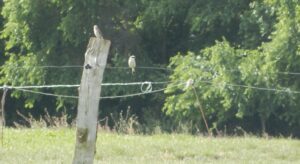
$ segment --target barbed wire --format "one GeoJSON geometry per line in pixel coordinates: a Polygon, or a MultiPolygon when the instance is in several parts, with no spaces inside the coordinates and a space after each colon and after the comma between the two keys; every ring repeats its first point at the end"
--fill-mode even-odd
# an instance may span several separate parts
{"type": "Polygon", "coordinates": [[[281,74],[292,75],[300,75],[300,72],[277,72],[281,74]]]}
{"type": "MultiPolygon", "coordinates": [[[[58,66],[60,65],[55,65],[37,66],[20,66],[10,65],[6,66],[2,65],[0,68],[9,67],[18,68],[16,69],[29,68],[51,68],[56,69],[73,68],[83,68],[83,66],[81,65],[64,65],[58,66]]],[[[173,71],[173,69],[166,67],[142,66],[140,67],[136,67],[136,69],[145,69],[158,70],[162,70],[173,71]]],[[[300,75],[300,72],[290,72],[280,71],[278,72],[273,72],[276,74],[292,75],[296,75],[296,76],[300,75]]],[[[130,69],[129,67],[123,66],[125,67],[105,66],[106,69],[130,69]]],[[[236,69],[229,69],[224,71],[235,72],[240,72],[240,70],[236,69]]],[[[208,71],[213,71],[211,70],[205,70],[208,71]]],[[[100,66],[101,68],[101,65],[100,66]]]]}
{"type": "Polygon", "coordinates": [[[73,96],[65,95],[55,94],[43,92],[30,90],[26,89],[18,88],[10,88],[13,89],[20,91],[27,92],[29,92],[30,93],[43,95],[56,97],[67,98],[72,98],[76,99],[79,97],[77,96],[73,96]]]}
{"type": "MultiPolygon", "coordinates": [[[[109,99],[124,98],[137,96],[149,94],[160,92],[168,88],[166,87],[164,88],[163,88],[151,91],[146,92],[142,92],[130,94],[123,95],[111,96],[107,96],[99,97],[99,99],[109,99]]],[[[79,97],[80,96],[75,96],[65,95],[55,94],[43,92],[30,90],[26,89],[18,88],[13,88],[15,87],[9,89],[13,89],[21,91],[30,93],[43,95],[57,97],[63,98],[67,98],[78,99],[79,97]]],[[[180,83],[178,84],[171,87],[181,86],[179,85],[183,85],[186,83],[180,83]]]]}
{"type": "MultiPolygon", "coordinates": [[[[283,92],[287,93],[300,94],[300,91],[296,91],[292,90],[289,88],[280,89],[272,88],[261,87],[246,85],[239,84],[235,84],[223,82],[220,82],[216,84],[218,85],[222,85],[236,87],[248,88],[253,89],[266,91],[283,92]]],[[[203,80],[198,80],[198,82],[208,83],[212,85],[214,85],[217,83],[211,82],[213,81],[203,80]]]]}
{"type": "MultiPolygon", "coordinates": [[[[147,66],[149,67],[145,66],[140,66],[142,67],[136,67],[136,69],[144,69],[157,70],[161,70],[174,71],[172,69],[165,67],[153,67],[147,66]]],[[[126,67],[116,67],[108,66],[105,68],[112,69],[130,69],[132,68],[126,67]]]]}
{"type": "MultiPolygon", "coordinates": [[[[275,74],[279,74],[290,75],[300,75],[300,72],[289,72],[280,71],[276,72],[272,72],[275,74]]],[[[237,69],[224,69],[221,71],[230,72],[241,72],[241,70],[237,69]]],[[[211,72],[211,71],[216,72],[218,72],[212,69],[199,68],[201,67],[198,68],[201,69],[204,71],[211,72]]],[[[258,74],[262,72],[254,71],[252,72],[256,74],[258,74]]]]}
{"type": "Polygon", "coordinates": [[[32,66],[26,66],[10,65],[4,65],[0,66],[0,68],[9,67],[21,69],[22,68],[83,68],[83,66],[79,65],[60,65],[62,66],[56,65],[48,65],[44,66],[40,65],[32,66]]]}
{"type": "MultiPolygon", "coordinates": [[[[53,65],[39,66],[17,66],[13,65],[3,66],[4,65],[0,66],[0,68],[9,67],[20,69],[29,68],[51,68],[56,69],[73,68],[82,68],[85,66],[79,65],[60,65],[62,66],[57,65],[53,65]]],[[[146,66],[137,66],[136,69],[144,69],[159,70],[163,70],[172,71],[172,69],[166,67],[162,67],[146,66]]],[[[124,67],[105,66],[106,69],[132,69],[128,67],[124,67]]],[[[104,65],[99,65],[101,66],[97,66],[100,67],[104,67],[104,65]]]]}
{"type": "Polygon", "coordinates": [[[156,82],[147,81],[143,82],[137,82],[123,83],[104,83],[100,85],[105,86],[120,86],[135,85],[142,85],[146,83],[157,84],[167,84],[173,82],[171,81],[166,81],[156,82]]]}
{"type": "Polygon", "coordinates": [[[75,84],[73,85],[38,85],[32,86],[34,85],[30,86],[12,86],[0,87],[0,89],[4,88],[13,89],[35,89],[50,88],[69,88],[78,87],[81,85],[75,84]]]}
{"type": "MultiPolygon", "coordinates": [[[[22,86],[1,86],[0,89],[6,88],[11,89],[33,89],[50,88],[69,88],[80,87],[80,84],[75,84],[71,85],[40,85],[22,86]]],[[[154,82],[146,81],[144,82],[137,82],[119,83],[102,83],[101,86],[128,86],[137,85],[158,84],[167,84],[171,82],[172,81],[168,81],[154,82]]]]}
{"type": "MultiPolygon", "coordinates": [[[[279,92],[283,92],[296,94],[300,94],[300,91],[291,90],[290,88],[279,89],[273,88],[261,87],[248,85],[236,84],[229,83],[222,81],[224,82],[217,82],[219,83],[214,82],[211,80],[202,80],[198,79],[196,82],[208,83],[208,84],[221,86],[222,85],[234,87],[238,87],[254,89],[259,90],[270,91],[279,92]]],[[[142,94],[150,91],[152,94],[152,84],[168,84],[172,82],[172,81],[152,82],[146,81],[144,82],[139,82],[119,83],[102,83],[101,86],[125,86],[140,85],[141,87],[141,92],[142,94]],[[146,89],[144,89],[144,86],[146,86],[146,89]]],[[[26,86],[1,86],[0,89],[5,89],[5,88],[9,89],[13,89],[25,91],[30,92],[34,92],[41,93],[37,91],[27,90],[25,89],[33,89],[52,88],[73,88],[80,87],[80,85],[79,84],[75,84],[73,85],[46,85],[26,86]]],[[[64,95],[59,95],[57,96],[64,97],[66,97],[64,95]]],[[[119,97],[117,96],[107,96],[110,97],[119,97]]],[[[135,95],[139,95],[137,92],[136,94],[132,94],[135,95]]],[[[69,96],[68,96],[65,98],[69,98],[69,96]]],[[[51,94],[49,93],[49,95],[53,95],[51,94]]],[[[155,90],[154,93],[156,92],[155,90]]]]}

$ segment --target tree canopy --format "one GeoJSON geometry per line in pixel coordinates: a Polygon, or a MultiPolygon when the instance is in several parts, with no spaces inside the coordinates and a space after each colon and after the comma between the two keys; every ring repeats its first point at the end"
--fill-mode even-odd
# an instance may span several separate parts
{"type": "MultiPolygon", "coordinates": [[[[152,94],[129,98],[109,100],[101,100],[101,117],[130,108],[139,118],[141,122],[148,124],[158,121],[170,120],[174,122],[190,121],[200,129],[204,130],[204,124],[199,112],[198,107],[202,105],[211,128],[217,131],[226,127],[241,127],[250,131],[256,132],[259,126],[262,131],[276,134],[298,132],[300,125],[299,97],[300,85],[299,81],[300,51],[299,47],[300,31],[300,5],[299,0],[264,0],[260,1],[244,0],[240,1],[232,0],[219,1],[215,0],[199,0],[195,1],[167,0],[148,1],[144,0],[88,0],[84,1],[74,0],[61,1],[57,0],[10,0],[1,2],[1,15],[0,24],[1,28],[0,53],[0,83],[15,86],[29,85],[74,84],[80,84],[81,68],[50,68],[41,66],[61,66],[82,65],[84,59],[83,55],[89,37],[93,36],[92,31],[93,24],[97,24],[102,30],[104,36],[113,42],[108,61],[108,66],[105,72],[104,82],[171,81],[163,93],[152,94]],[[138,69],[136,75],[132,76],[129,69],[117,69],[127,67],[127,61],[130,54],[135,54],[138,67],[169,67],[165,70],[138,69]],[[200,98],[201,104],[196,100],[194,92],[190,88],[184,89],[185,83],[189,78],[194,80],[193,86],[200,98]]],[[[22,108],[31,108],[41,111],[45,108],[59,110],[63,109],[70,113],[75,113],[77,100],[45,96],[13,90],[10,94],[16,103],[10,106],[16,110],[22,108]]],[[[128,94],[140,92],[140,86],[104,87],[101,96],[110,96],[128,94]]],[[[35,89],[40,91],[63,95],[77,95],[77,89],[35,89]]],[[[166,87],[162,85],[154,85],[156,89],[166,87]]]]}

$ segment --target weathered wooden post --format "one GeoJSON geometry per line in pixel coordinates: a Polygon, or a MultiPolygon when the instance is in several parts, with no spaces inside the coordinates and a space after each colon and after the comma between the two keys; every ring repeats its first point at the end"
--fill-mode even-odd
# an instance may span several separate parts
{"type": "Polygon", "coordinates": [[[6,123],[5,120],[5,102],[6,94],[8,90],[8,89],[5,85],[3,88],[3,94],[1,100],[1,106],[0,117],[1,121],[0,119],[1,131],[1,143],[3,146],[4,138],[4,127],[6,123]]]}
{"type": "Polygon", "coordinates": [[[0,125],[5,126],[5,107],[4,109],[5,104],[5,100],[6,94],[8,90],[5,86],[3,89],[3,92],[1,100],[1,104],[0,108],[1,108],[0,112],[0,116],[1,122],[0,120],[0,125]]]}
{"type": "Polygon", "coordinates": [[[77,126],[76,143],[74,156],[73,160],[73,164],[92,164],[94,160],[94,156],[96,148],[97,123],[98,115],[99,97],[100,97],[102,78],[103,80],[103,75],[106,64],[110,46],[111,44],[110,40],[106,40],[102,37],[94,37],[90,38],[88,46],[85,55],[85,60],[83,72],[80,86],[79,91],[78,110],[76,126],[77,126]]]}

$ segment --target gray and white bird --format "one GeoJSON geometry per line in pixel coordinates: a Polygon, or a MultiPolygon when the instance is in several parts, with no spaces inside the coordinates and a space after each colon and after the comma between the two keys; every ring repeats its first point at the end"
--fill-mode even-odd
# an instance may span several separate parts
{"type": "Polygon", "coordinates": [[[128,65],[132,70],[132,75],[135,71],[136,64],[135,57],[134,55],[131,55],[128,60],[128,65]]]}
{"type": "Polygon", "coordinates": [[[97,25],[94,25],[93,29],[94,31],[94,35],[98,38],[102,38],[103,37],[102,33],[97,25]]]}
{"type": "Polygon", "coordinates": [[[187,80],[184,90],[186,90],[190,87],[193,86],[194,82],[194,80],[190,78],[190,79],[187,80]]]}

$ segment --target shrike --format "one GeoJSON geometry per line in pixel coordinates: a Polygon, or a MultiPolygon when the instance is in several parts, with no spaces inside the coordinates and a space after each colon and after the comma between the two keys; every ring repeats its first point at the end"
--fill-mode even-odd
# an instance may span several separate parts
{"type": "Polygon", "coordinates": [[[102,36],[103,38],[102,33],[97,25],[94,25],[94,28],[93,28],[95,36],[98,38],[102,38],[102,36]]]}
{"type": "Polygon", "coordinates": [[[187,80],[184,90],[187,90],[188,88],[193,86],[194,82],[194,80],[190,78],[189,80],[188,78],[188,82],[187,80]]]}
{"type": "Polygon", "coordinates": [[[132,54],[129,58],[128,63],[129,66],[132,70],[132,75],[135,71],[136,63],[135,58],[134,54],[133,56],[132,54]]]}

